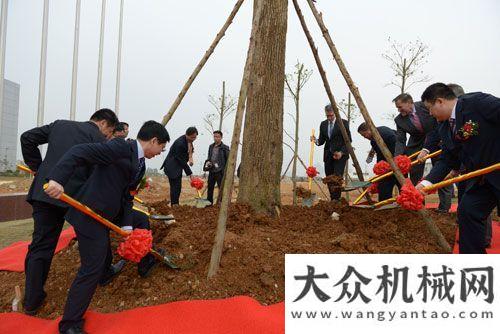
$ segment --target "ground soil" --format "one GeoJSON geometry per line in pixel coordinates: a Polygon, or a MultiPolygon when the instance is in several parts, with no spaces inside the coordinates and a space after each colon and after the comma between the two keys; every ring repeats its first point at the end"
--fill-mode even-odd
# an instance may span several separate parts
{"type": "MultiPolygon", "coordinates": [[[[182,269],[176,271],[158,266],[148,278],[139,278],[135,264],[128,263],[121,274],[109,285],[97,289],[90,308],[100,312],[115,312],[138,307],[182,300],[222,298],[238,295],[245,295],[253,297],[263,304],[273,304],[284,300],[284,254],[289,253],[437,253],[441,252],[419,216],[415,213],[399,209],[377,211],[350,207],[343,203],[321,202],[311,208],[283,206],[280,217],[271,217],[253,212],[245,206],[233,204],[230,211],[220,270],[213,280],[206,280],[207,270],[214,238],[218,206],[201,209],[185,206],[171,208],[161,204],[154,205],[159,213],[175,215],[176,223],[168,226],[159,222],[152,223],[155,246],[164,248],[175,257],[182,269]],[[340,221],[331,220],[332,212],[340,214],[340,221]]],[[[46,286],[48,298],[39,315],[45,318],[54,318],[62,314],[68,289],[79,266],[78,246],[74,241],[69,247],[55,256],[46,286]]],[[[24,286],[24,273],[0,272],[0,312],[10,311],[15,285],[24,286]]],[[[439,215],[431,212],[432,217],[451,245],[455,236],[455,220],[453,215],[439,215]]],[[[114,240],[113,245],[114,250],[118,242],[114,240]]]]}

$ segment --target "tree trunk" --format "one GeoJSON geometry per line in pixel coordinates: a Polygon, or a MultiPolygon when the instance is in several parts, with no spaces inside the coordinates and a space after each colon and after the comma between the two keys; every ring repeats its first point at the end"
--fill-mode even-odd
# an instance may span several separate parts
{"type": "Polygon", "coordinates": [[[407,75],[406,62],[406,57],[403,61],[402,79],[401,90],[401,94],[405,93],[405,88],[407,75]]]}
{"type": "Polygon", "coordinates": [[[276,0],[272,1],[254,0],[254,9],[258,2],[262,4],[262,18],[258,26],[254,26],[256,43],[253,58],[253,79],[248,93],[243,140],[241,172],[238,201],[249,204],[256,211],[261,211],[273,212],[275,206],[280,206],[280,182],[283,154],[283,106],[284,98],[283,79],[285,75],[285,56],[287,25],[287,14],[288,0],[276,0]]]}
{"type": "Polygon", "coordinates": [[[225,81],[223,81],[223,87],[221,99],[221,106],[220,113],[219,126],[218,130],[222,132],[222,128],[225,111],[225,81]]]}

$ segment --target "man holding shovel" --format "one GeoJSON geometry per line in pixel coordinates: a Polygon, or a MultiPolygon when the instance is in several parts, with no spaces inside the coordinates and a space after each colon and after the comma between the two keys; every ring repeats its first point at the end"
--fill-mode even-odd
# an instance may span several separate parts
{"type": "Polygon", "coordinates": [[[182,187],[182,172],[184,171],[187,176],[193,178],[191,169],[188,163],[190,160],[190,146],[196,139],[199,131],[194,127],[190,127],[186,130],[185,134],[176,139],[171,146],[169,152],[160,169],[163,169],[168,178],[170,186],[170,197],[171,205],[178,205],[182,187]]]}
{"type": "MultiPolygon", "coordinates": [[[[104,143],[76,145],[65,154],[48,176],[49,184],[45,191],[50,197],[57,199],[64,193],[63,185],[67,183],[77,166],[85,166],[94,167],[92,174],[76,196],[79,200],[105,218],[114,221],[122,208],[124,217],[131,217],[132,205],[130,200],[123,206],[123,199],[130,195],[130,187],[141,179],[145,168],[145,158],[150,159],[163,152],[166,144],[169,140],[168,132],[161,124],[154,121],[147,121],[140,129],[136,140],[127,141],[117,138],[104,143]]],[[[81,265],[69,291],[62,320],[59,324],[60,333],[72,334],[83,333],[83,316],[90,303],[100,278],[106,265],[109,248],[109,229],[72,207],[68,211],[66,218],[69,223],[73,225],[78,239],[81,265]]]]}
{"type": "MultiPolygon", "coordinates": [[[[424,180],[416,186],[421,191],[425,187],[444,179],[447,175],[454,176],[458,175],[461,168],[468,172],[487,167],[500,162],[500,99],[492,95],[479,92],[466,94],[457,98],[450,87],[442,83],[435,83],[427,88],[422,95],[422,100],[434,118],[441,123],[439,127],[439,134],[442,140],[443,158],[438,161],[424,180]]],[[[488,216],[500,199],[500,172],[496,171],[481,177],[469,180],[465,183],[458,210],[459,236],[459,249],[460,253],[472,254],[485,253],[485,221],[488,216]]]]}
{"type": "MultiPolygon", "coordinates": [[[[344,173],[346,164],[349,157],[347,147],[337,122],[342,121],[347,131],[350,141],[352,141],[348,121],[343,119],[336,121],[335,115],[332,107],[330,104],[325,107],[325,114],[327,119],[320,124],[320,133],[319,138],[311,136],[310,140],[315,142],[318,147],[324,145],[324,157],[323,157],[325,172],[325,176],[334,175],[342,177],[344,173]]],[[[329,187],[331,200],[339,200],[341,196],[341,189],[338,187],[329,187]]]]}

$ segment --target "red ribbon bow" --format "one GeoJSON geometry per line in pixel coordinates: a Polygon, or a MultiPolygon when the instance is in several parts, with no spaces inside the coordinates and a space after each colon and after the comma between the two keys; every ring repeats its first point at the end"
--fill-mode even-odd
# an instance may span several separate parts
{"type": "Polygon", "coordinates": [[[315,167],[313,166],[311,166],[306,169],[306,173],[308,176],[308,177],[312,178],[316,177],[319,173],[315,167]]]}
{"type": "Polygon", "coordinates": [[[204,185],[204,181],[202,179],[198,177],[194,177],[191,181],[191,187],[196,188],[194,189],[200,190],[202,189],[204,185]]]}
{"type": "Polygon", "coordinates": [[[137,263],[149,252],[152,247],[152,243],[153,239],[151,230],[141,229],[134,229],[124,242],[120,243],[117,251],[120,256],[127,260],[137,263]]]}
{"type": "Polygon", "coordinates": [[[410,179],[406,179],[405,184],[402,186],[400,194],[397,198],[397,203],[404,209],[417,211],[422,209],[423,207],[424,196],[414,187],[410,179]]]}

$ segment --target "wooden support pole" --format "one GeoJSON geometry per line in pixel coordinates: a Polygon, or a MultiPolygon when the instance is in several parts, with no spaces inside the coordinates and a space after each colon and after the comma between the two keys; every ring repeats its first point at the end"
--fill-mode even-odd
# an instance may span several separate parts
{"type": "Polygon", "coordinates": [[[228,28],[229,27],[244,1],[245,0],[238,0],[229,16],[221,29],[205,54],[198,64],[195,69],[186,82],[168,112],[164,117],[162,121],[162,125],[166,125],[170,120],[182,101],[190,87],[214,51],[220,41],[224,36],[228,28]]]}
{"type": "MultiPolygon", "coordinates": [[[[338,124],[350,155],[352,159],[356,172],[360,181],[364,181],[363,173],[359,163],[356,156],[346,129],[342,121],[341,116],[336,103],[323,67],[316,47],[312,36],[309,31],[304,17],[298,4],[297,0],[293,0],[294,7],[300,21],[305,34],[307,38],[313,54],[320,74],[327,94],[333,110],[335,114],[336,118],[336,123],[338,124]]],[[[367,200],[371,203],[371,197],[368,195],[366,195],[367,200]]]]}
{"type": "MultiPolygon", "coordinates": [[[[390,165],[395,174],[395,176],[400,184],[403,185],[405,181],[405,178],[394,161],[391,153],[385,144],[370,116],[357,87],[354,83],[334,44],[327,28],[323,21],[322,14],[318,12],[314,3],[312,0],[307,0],[313,14],[318,24],[334,58],[344,78],[352,93],[364,119],[370,129],[377,144],[387,161],[390,165]]],[[[427,226],[430,232],[435,238],[440,247],[447,252],[451,252],[451,248],[437,226],[432,220],[428,213],[424,210],[419,211],[427,226]]]]}
{"type": "Polygon", "coordinates": [[[255,42],[255,36],[257,28],[261,19],[262,7],[262,1],[256,1],[254,8],[254,14],[248,52],[241,85],[235,118],[230,151],[223,183],[222,192],[222,198],[218,216],[216,233],[209,266],[207,278],[211,278],[215,276],[220,264],[226,229],[227,220],[233,187],[234,178],[242,125],[248,90],[251,80],[252,64],[254,56],[255,42]]]}

